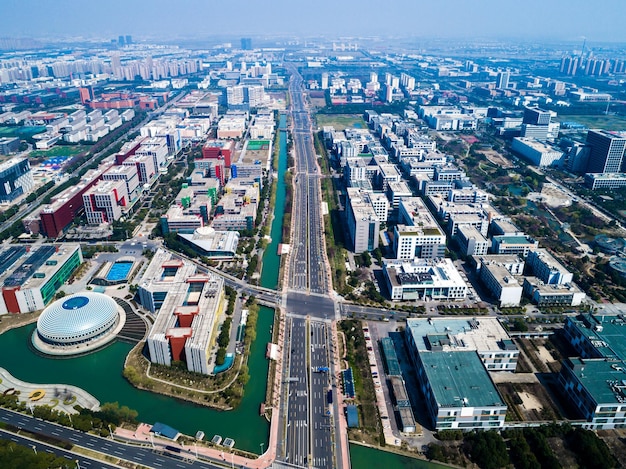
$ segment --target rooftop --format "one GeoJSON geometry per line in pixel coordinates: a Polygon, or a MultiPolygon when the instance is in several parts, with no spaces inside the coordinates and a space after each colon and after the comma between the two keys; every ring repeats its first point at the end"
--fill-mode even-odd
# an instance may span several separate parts
{"type": "Polygon", "coordinates": [[[435,352],[421,353],[420,358],[437,402],[440,407],[470,407],[505,406],[503,401],[476,351],[462,351],[460,352],[435,352]]]}
{"type": "Polygon", "coordinates": [[[433,347],[442,347],[442,351],[479,351],[504,350],[505,342],[509,337],[497,318],[482,317],[478,319],[455,319],[449,318],[411,319],[407,319],[407,332],[410,333],[419,351],[433,350],[433,347]]]}
{"type": "Polygon", "coordinates": [[[623,362],[619,362],[603,359],[592,359],[570,358],[568,363],[567,359],[564,366],[569,366],[572,372],[591,395],[595,402],[604,404],[611,403],[621,404],[626,403],[626,397],[624,383],[626,379],[626,364],[623,362]]]}

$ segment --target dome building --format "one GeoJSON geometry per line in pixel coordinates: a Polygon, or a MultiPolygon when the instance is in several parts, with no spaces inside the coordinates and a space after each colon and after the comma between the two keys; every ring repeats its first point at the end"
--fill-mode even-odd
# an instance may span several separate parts
{"type": "Polygon", "coordinates": [[[91,349],[100,347],[113,340],[122,327],[125,321],[125,315],[123,309],[110,297],[101,293],[85,292],[64,297],[54,302],[45,309],[37,321],[37,327],[33,335],[33,344],[41,352],[57,355],[65,355],[83,353],[91,349]]]}

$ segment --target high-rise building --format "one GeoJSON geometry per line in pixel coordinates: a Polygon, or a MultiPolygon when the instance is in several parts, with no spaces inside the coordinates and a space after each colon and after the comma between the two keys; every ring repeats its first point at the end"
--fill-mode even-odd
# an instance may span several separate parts
{"type": "Polygon", "coordinates": [[[1,164],[0,165],[0,202],[11,202],[21,195],[26,194],[34,187],[34,180],[32,175],[29,161],[24,158],[13,158],[1,164]]]}
{"type": "Polygon", "coordinates": [[[250,38],[241,38],[241,49],[244,50],[252,50],[252,39],[250,38]]]}
{"type": "Polygon", "coordinates": [[[88,102],[93,100],[93,88],[91,87],[83,87],[79,88],[79,94],[81,102],[81,104],[84,104],[88,102]]]}
{"type": "Polygon", "coordinates": [[[229,106],[234,105],[239,105],[244,103],[244,87],[240,85],[235,86],[227,87],[226,91],[227,99],[227,103],[229,106]]]}
{"type": "Polygon", "coordinates": [[[551,122],[551,115],[549,111],[538,108],[530,108],[526,107],[524,110],[523,123],[527,124],[538,125],[549,125],[551,122]]]}
{"type": "Polygon", "coordinates": [[[390,85],[386,85],[385,96],[385,101],[388,102],[392,102],[393,100],[393,87],[390,85]]]}
{"type": "Polygon", "coordinates": [[[118,45],[120,46],[124,46],[126,44],[125,39],[126,38],[122,35],[121,34],[118,38],[118,45]]]}
{"type": "Polygon", "coordinates": [[[96,225],[107,222],[112,223],[120,218],[123,212],[123,207],[127,206],[128,202],[128,195],[125,180],[114,180],[100,181],[89,190],[83,194],[83,201],[88,224],[92,225],[96,225]]]}
{"type": "Polygon", "coordinates": [[[127,35],[125,36],[126,44],[128,45],[132,44],[133,40],[132,42],[132,37],[131,35],[127,35]]]}
{"type": "Polygon", "coordinates": [[[496,87],[499,89],[506,89],[509,87],[510,73],[508,70],[506,71],[500,72],[497,74],[496,87]]]}
{"type": "Polygon", "coordinates": [[[328,89],[329,85],[329,74],[327,73],[322,73],[321,80],[321,88],[325,90],[326,89],[328,89]]]}
{"type": "Polygon", "coordinates": [[[625,170],[624,159],[624,153],[626,149],[626,136],[616,133],[612,133],[602,130],[590,130],[587,135],[586,143],[590,148],[590,152],[586,172],[589,173],[617,173],[625,170]]]}

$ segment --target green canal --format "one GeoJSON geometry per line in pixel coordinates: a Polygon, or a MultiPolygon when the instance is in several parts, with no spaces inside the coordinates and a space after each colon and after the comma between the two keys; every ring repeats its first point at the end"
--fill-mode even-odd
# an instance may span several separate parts
{"type": "Polygon", "coordinates": [[[287,137],[285,129],[286,127],[286,115],[281,115],[279,126],[280,131],[279,142],[279,161],[277,171],[278,177],[275,183],[277,184],[275,204],[274,217],[270,233],[271,241],[264,253],[263,258],[263,268],[260,282],[261,286],[274,289],[277,288],[280,268],[280,256],[277,255],[278,246],[282,240],[282,222],[284,214],[284,209],[286,192],[284,179],[284,175],[287,168],[287,137]]]}
{"type": "MultiPolygon", "coordinates": [[[[259,415],[260,404],[265,400],[268,363],[265,357],[266,344],[270,341],[274,314],[272,309],[261,306],[257,326],[257,337],[252,347],[248,363],[250,377],[241,403],[236,410],[225,412],[214,410],[134,388],[121,376],[124,360],[131,348],[129,344],[117,342],[96,353],[81,357],[61,360],[46,358],[34,353],[29,346],[34,324],[6,332],[0,336],[0,365],[21,380],[36,383],[47,383],[70,384],[83,388],[102,402],[118,402],[138,411],[140,421],[151,423],[159,421],[174,427],[183,433],[192,435],[201,429],[209,440],[215,434],[234,439],[239,449],[260,453],[261,443],[266,447],[269,436],[269,423],[259,415]]],[[[281,235],[281,227],[284,210],[285,188],[283,177],[287,165],[286,146],[286,133],[281,130],[279,139],[280,151],[277,185],[276,209],[271,231],[272,242],[264,253],[261,285],[274,289],[277,285],[280,262],[277,250],[281,235]]],[[[285,116],[281,116],[281,128],[285,128],[285,116]]]]}
{"type": "Polygon", "coordinates": [[[351,444],[350,449],[351,467],[356,469],[360,468],[377,469],[449,469],[450,466],[434,463],[427,461],[404,456],[355,444],[351,444]]]}

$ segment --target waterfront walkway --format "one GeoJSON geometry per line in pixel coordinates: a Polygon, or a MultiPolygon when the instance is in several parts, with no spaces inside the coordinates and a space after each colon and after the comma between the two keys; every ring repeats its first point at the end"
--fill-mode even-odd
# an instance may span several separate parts
{"type": "Polygon", "coordinates": [[[227,448],[209,447],[195,444],[186,446],[168,439],[159,437],[150,433],[152,426],[142,422],[135,431],[118,427],[114,431],[114,437],[119,440],[142,445],[147,447],[152,446],[155,451],[160,451],[167,452],[166,447],[172,448],[173,447],[180,449],[180,453],[175,453],[179,456],[183,456],[189,459],[201,459],[206,458],[227,463],[239,467],[244,467],[254,469],[263,469],[271,466],[275,457],[275,451],[270,449],[256,459],[252,459],[236,454],[227,448]]]}
{"type": "Polygon", "coordinates": [[[28,406],[47,405],[56,409],[70,414],[77,413],[73,406],[78,405],[84,408],[95,410],[99,409],[100,403],[97,399],[82,389],[75,386],[63,384],[35,384],[22,381],[16,378],[3,368],[0,368],[0,392],[6,394],[11,394],[19,391],[18,399],[23,402],[28,406]],[[28,398],[31,394],[37,393],[32,397],[35,399],[28,398]],[[43,394],[43,397],[37,398],[37,397],[43,394]]]}

